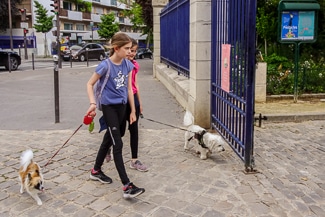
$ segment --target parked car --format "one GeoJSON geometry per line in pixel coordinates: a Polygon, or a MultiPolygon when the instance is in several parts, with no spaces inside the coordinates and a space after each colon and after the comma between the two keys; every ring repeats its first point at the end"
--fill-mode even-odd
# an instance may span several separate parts
{"type": "Polygon", "coordinates": [[[1,50],[0,48],[0,66],[3,66],[7,69],[5,70],[9,70],[8,54],[10,54],[11,70],[13,71],[17,70],[19,66],[21,63],[21,58],[17,52],[13,51],[9,51],[1,50]]]}
{"type": "Polygon", "coordinates": [[[139,59],[148,58],[152,59],[152,51],[148,48],[139,48],[137,51],[135,58],[135,59],[139,59]]]}
{"type": "Polygon", "coordinates": [[[63,59],[69,58],[70,53],[71,51],[71,56],[73,60],[86,61],[84,60],[90,59],[94,59],[103,60],[106,56],[104,47],[102,45],[94,43],[86,43],[88,44],[76,45],[71,46],[69,50],[64,51],[63,55],[63,59]],[[88,55],[87,53],[88,51],[88,55]]]}
{"type": "Polygon", "coordinates": [[[110,54],[110,46],[105,44],[103,46],[105,50],[106,58],[108,58],[110,54]]]}
{"type": "Polygon", "coordinates": [[[64,43],[60,45],[60,50],[61,58],[64,60],[70,60],[70,52],[69,45],[66,43],[64,43]]]}

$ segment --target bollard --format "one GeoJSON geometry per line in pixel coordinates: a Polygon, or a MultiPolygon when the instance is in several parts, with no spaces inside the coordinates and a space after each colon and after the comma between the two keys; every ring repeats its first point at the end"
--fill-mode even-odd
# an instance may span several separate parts
{"type": "Polygon", "coordinates": [[[71,50],[69,56],[71,57],[69,58],[70,62],[70,66],[72,69],[72,55],[71,50]]]}
{"type": "Polygon", "coordinates": [[[8,63],[9,73],[11,73],[11,66],[12,64],[11,63],[10,52],[8,52],[8,63]]]}
{"type": "Polygon", "coordinates": [[[21,47],[22,46],[18,45],[19,51],[19,56],[21,56],[21,47]]]}
{"type": "Polygon", "coordinates": [[[59,56],[57,55],[53,55],[54,67],[54,91],[55,109],[55,123],[59,123],[60,122],[59,111],[59,56]]]}
{"type": "Polygon", "coordinates": [[[35,70],[34,61],[34,53],[32,53],[32,66],[33,70],[35,70]]]}
{"type": "Polygon", "coordinates": [[[87,67],[89,67],[89,63],[88,52],[89,48],[86,48],[86,53],[87,63],[87,67]]]}

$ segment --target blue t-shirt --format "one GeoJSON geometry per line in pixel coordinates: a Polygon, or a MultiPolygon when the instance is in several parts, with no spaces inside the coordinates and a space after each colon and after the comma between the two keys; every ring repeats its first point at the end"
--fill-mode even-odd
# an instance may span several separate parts
{"type": "Polygon", "coordinates": [[[109,78],[106,85],[103,90],[101,100],[101,104],[108,105],[122,104],[126,104],[128,100],[128,77],[134,66],[128,59],[124,59],[120,65],[113,64],[109,58],[107,60],[103,60],[97,67],[95,71],[101,76],[101,81],[104,81],[108,68],[108,63],[110,70],[109,78]]]}

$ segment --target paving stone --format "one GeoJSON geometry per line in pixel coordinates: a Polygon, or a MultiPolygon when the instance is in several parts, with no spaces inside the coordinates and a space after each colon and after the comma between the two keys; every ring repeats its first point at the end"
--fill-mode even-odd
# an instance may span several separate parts
{"type": "MultiPolygon", "coordinates": [[[[325,208],[325,164],[324,157],[325,121],[284,122],[280,123],[264,122],[264,128],[255,127],[254,138],[254,151],[257,174],[243,174],[244,164],[228,145],[223,153],[214,153],[208,160],[201,160],[193,150],[183,151],[184,130],[164,126],[141,119],[139,135],[140,140],[139,159],[150,167],[146,174],[129,168],[129,162],[131,157],[129,143],[129,132],[124,137],[123,157],[129,178],[137,185],[146,189],[145,193],[131,200],[125,200],[122,196],[122,185],[113,162],[103,163],[102,170],[113,179],[113,184],[104,184],[89,179],[89,171],[93,167],[98,149],[104,134],[89,133],[87,127],[82,127],[42,171],[44,175],[46,191],[40,196],[44,204],[40,207],[26,192],[20,195],[18,177],[19,161],[20,153],[28,148],[33,149],[35,161],[43,166],[73,133],[84,114],[85,87],[79,83],[85,84],[94,68],[82,69],[70,69],[62,72],[62,91],[66,91],[62,96],[63,103],[70,101],[71,105],[65,105],[62,113],[65,117],[63,123],[54,124],[50,112],[52,108],[39,110],[38,114],[47,113],[42,118],[36,117],[28,125],[29,111],[19,112],[26,116],[18,122],[24,128],[18,128],[12,120],[12,128],[4,127],[8,122],[5,116],[0,117],[0,189],[0,216],[55,216],[64,217],[78,216],[158,217],[184,217],[223,216],[240,217],[244,216],[279,217],[321,217],[325,208]],[[70,88],[73,81],[79,81],[73,93],[83,93],[81,101],[66,99],[72,93],[70,88]]],[[[157,81],[153,80],[152,75],[142,76],[148,86],[149,80],[154,83],[154,90],[141,91],[145,94],[158,91],[159,97],[144,98],[145,102],[146,116],[154,119],[181,126],[184,109],[177,106],[171,108],[170,102],[174,100],[173,96],[164,94],[157,81]]],[[[40,78],[52,80],[52,76],[39,72],[13,73],[8,81],[8,74],[1,74],[0,88],[22,85],[21,79],[40,78]]],[[[21,93],[11,96],[11,104],[7,106],[11,109],[22,100],[15,100],[21,93]]],[[[33,79],[22,83],[34,88],[40,88],[40,81],[35,84],[33,79]]],[[[53,93],[48,93],[46,88],[44,92],[50,102],[53,93]]],[[[98,121],[99,113],[96,117],[96,128],[98,121]]],[[[0,90],[1,97],[6,97],[0,90]]]]}

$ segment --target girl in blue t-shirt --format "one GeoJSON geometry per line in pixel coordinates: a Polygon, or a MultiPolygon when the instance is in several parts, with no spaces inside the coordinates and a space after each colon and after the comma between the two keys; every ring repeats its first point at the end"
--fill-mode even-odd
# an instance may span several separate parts
{"type": "Polygon", "coordinates": [[[124,135],[125,125],[125,115],[127,103],[129,103],[131,108],[130,116],[129,119],[132,124],[136,119],[134,101],[132,87],[132,74],[133,64],[125,58],[129,55],[132,44],[131,40],[125,33],[119,32],[114,35],[111,40],[111,46],[110,57],[106,60],[102,61],[97,67],[95,71],[87,83],[87,91],[90,102],[90,106],[86,113],[92,116],[95,117],[96,103],[93,88],[98,79],[104,79],[106,74],[109,73],[109,78],[103,90],[101,100],[101,105],[104,119],[107,125],[107,129],[97,155],[94,167],[92,169],[90,175],[90,179],[97,180],[103,183],[111,183],[112,179],[104,174],[101,169],[102,164],[109,149],[113,147],[114,162],[122,183],[123,185],[123,197],[126,198],[135,197],[143,193],[146,189],[136,187],[129,179],[126,172],[122,155],[122,150],[123,146],[122,137],[124,135]]]}

